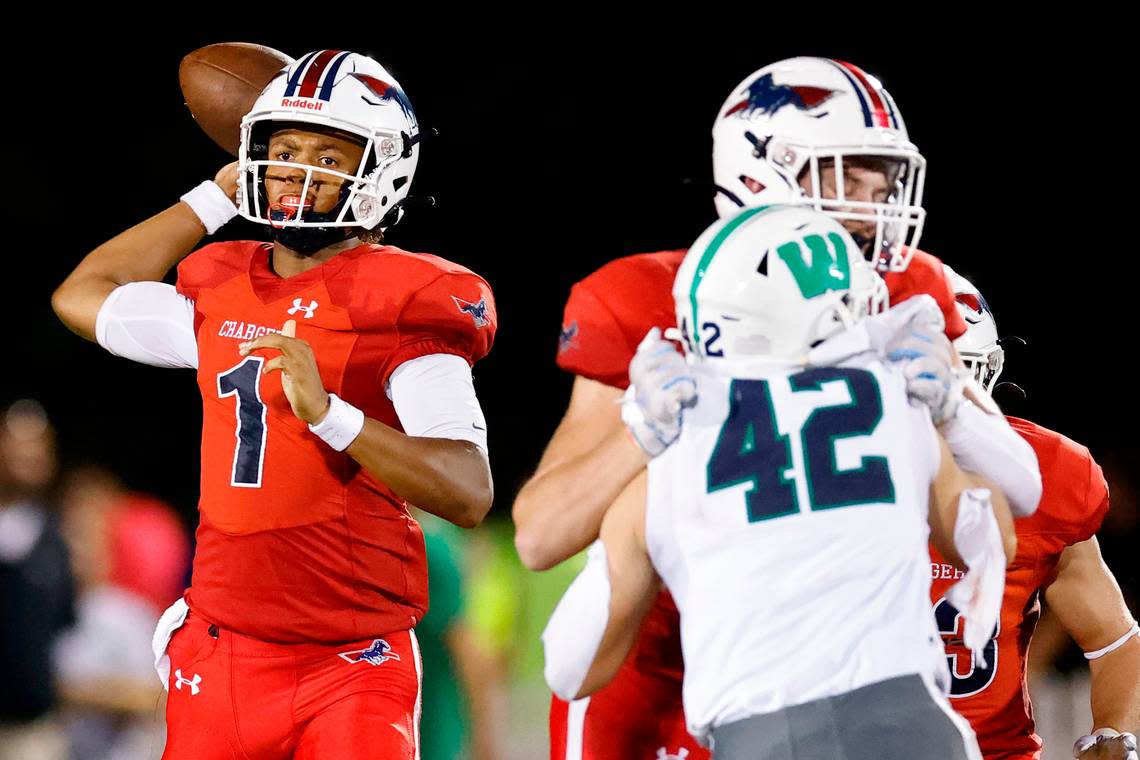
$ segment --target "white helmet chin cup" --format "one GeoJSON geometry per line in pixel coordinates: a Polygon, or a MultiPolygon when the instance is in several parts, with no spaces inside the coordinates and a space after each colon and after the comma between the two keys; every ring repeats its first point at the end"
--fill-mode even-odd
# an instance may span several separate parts
{"type": "Polygon", "coordinates": [[[876,79],[849,63],[823,58],[800,57],[781,61],[758,70],[736,86],[719,111],[713,127],[713,163],[717,211],[722,217],[738,213],[740,209],[773,204],[805,203],[848,224],[869,259],[882,271],[904,271],[919,241],[926,214],[921,206],[926,162],[908,137],[902,118],[889,94],[876,79]],[[881,174],[880,186],[852,185],[850,171],[855,166],[881,174]]]}
{"type": "Polygon", "coordinates": [[[419,126],[411,105],[396,80],[374,59],[346,51],[324,50],[311,52],[285,68],[264,88],[249,113],[242,119],[239,153],[239,215],[251,221],[276,227],[354,227],[375,230],[386,218],[390,224],[400,215],[398,209],[408,194],[418,159],[419,126]],[[315,166],[273,160],[268,154],[268,142],[273,132],[285,126],[324,132],[334,130],[360,138],[365,150],[360,163],[352,174],[315,166]],[[299,187],[302,198],[318,174],[344,181],[343,200],[330,214],[317,214],[303,207],[288,215],[271,219],[262,181],[271,166],[306,169],[305,180],[299,187]]]}
{"type": "Polygon", "coordinates": [[[713,224],[694,244],[681,265],[673,289],[678,324],[688,355],[695,361],[743,359],[762,356],[801,361],[813,345],[853,325],[869,314],[883,311],[887,305],[886,284],[861,255],[852,237],[836,220],[805,206],[785,205],[747,209],[713,224]]]}
{"type": "Polygon", "coordinates": [[[965,364],[978,382],[987,392],[992,392],[1004,368],[1004,351],[1000,344],[995,320],[988,304],[980,292],[971,282],[947,265],[942,264],[954,290],[956,307],[966,323],[967,331],[953,342],[965,364]]]}

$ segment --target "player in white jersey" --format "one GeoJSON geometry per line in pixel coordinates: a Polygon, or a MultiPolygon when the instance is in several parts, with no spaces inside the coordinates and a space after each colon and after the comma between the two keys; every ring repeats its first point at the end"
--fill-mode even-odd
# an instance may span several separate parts
{"type": "MultiPolygon", "coordinates": [[[[698,401],[684,415],[684,429],[608,512],[586,568],[565,595],[544,633],[547,681],[563,699],[585,696],[607,683],[627,654],[661,580],[669,587],[681,613],[685,711],[690,731],[721,759],[819,757],[944,760],[980,757],[970,727],[952,713],[937,685],[947,676],[941,643],[929,610],[929,539],[969,572],[976,597],[997,596],[1015,546],[1008,503],[982,479],[960,471],[934,426],[927,406],[908,402],[908,379],[944,376],[926,359],[901,365],[883,363],[860,319],[885,309],[885,288],[840,224],[811,209],[778,206],[750,210],[714,225],[693,245],[678,274],[673,294],[698,401]],[[827,367],[808,360],[829,356],[827,367]]],[[[891,320],[942,320],[931,298],[892,312],[891,320]]],[[[632,388],[623,413],[639,441],[646,435],[645,410],[632,388]]]]}

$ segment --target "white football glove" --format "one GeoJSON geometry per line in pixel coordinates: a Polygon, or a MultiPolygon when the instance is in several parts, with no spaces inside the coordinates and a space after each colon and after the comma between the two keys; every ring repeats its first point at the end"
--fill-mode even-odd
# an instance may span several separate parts
{"type": "Polygon", "coordinates": [[[1109,728],[1101,728],[1088,735],[1081,737],[1074,745],[1073,753],[1075,758],[1081,758],[1086,751],[1097,745],[1109,745],[1116,751],[1114,756],[1126,760],[1138,760],[1136,735],[1127,732],[1121,733],[1109,728]]]}
{"type": "Polygon", "coordinates": [[[680,434],[683,408],[691,406],[696,402],[696,383],[684,358],[670,341],[663,339],[659,328],[653,327],[640,343],[629,369],[630,385],[622,401],[622,418],[634,438],[650,457],[654,457],[663,452],[680,434]]]}
{"type": "MultiPolygon", "coordinates": [[[[940,311],[935,319],[915,319],[903,324],[897,332],[888,339],[885,348],[885,355],[888,360],[901,365],[906,379],[908,396],[912,399],[926,405],[930,410],[933,422],[937,425],[953,418],[963,398],[963,384],[960,374],[954,365],[952,344],[944,333],[944,323],[940,311]]],[[[930,312],[924,312],[922,316],[928,316],[930,312]]]]}

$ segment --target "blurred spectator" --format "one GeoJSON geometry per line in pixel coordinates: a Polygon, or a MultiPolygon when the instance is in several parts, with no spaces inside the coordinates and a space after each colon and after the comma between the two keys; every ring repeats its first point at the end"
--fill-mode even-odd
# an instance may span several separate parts
{"type": "Polygon", "coordinates": [[[189,542],[172,508],[154,498],[127,492],[112,474],[99,467],[83,467],[67,475],[62,493],[62,526],[70,551],[79,594],[77,624],[60,638],[55,649],[56,667],[73,757],[95,760],[128,760],[158,757],[162,750],[164,725],[159,709],[164,691],[154,671],[151,637],[161,611],[180,596],[189,556],[189,542]]]}
{"type": "Polygon", "coordinates": [[[57,471],[55,433],[41,404],[24,399],[11,405],[0,417],[0,760],[35,760],[67,757],[66,741],[52,712],[56,701],[50,647],[60,631],[74,621],[74,591],[66,547],[46,498],[57,471]]]}
{"type": "Polygon", "coordinates": [[[464,614],[467,589],[469,533],[439,518],[421,511],[416,516],[424,531],[428,563],[431,603],[428,613],[416,630],[422,653],[423,669],[423,690],[421,728],[421,757],[425,760],[498,760],[503,757],[501,732],[505,721],[505,686],[502,666],[479,639],[464,614]]]}
{"type": "Polygon", "coordinates": [[[528,760],[548,754],[548,718],[550,694],[542,674],[543,658],[540,634],[562,594],[583,566],[585,552],[547,571],[535,573],[522,566],[515,548],[513,522],[505,516],[492,516],[472,535],[472,572],[466,588],[467,608],[465,615],[479,642],[493,652],[509,675],[506,716],[500,721],[510,740],[505,760],[528,760]]]}

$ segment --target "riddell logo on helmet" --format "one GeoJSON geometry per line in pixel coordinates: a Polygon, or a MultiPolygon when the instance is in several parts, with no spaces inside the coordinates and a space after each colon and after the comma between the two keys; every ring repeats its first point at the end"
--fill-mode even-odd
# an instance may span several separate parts
{"type": "Polygon", "coordinates": [[[282,107],[298,108],[318,111],[323,110],[325,103],[322,101],[304,98],[284,98],[281,102],[282,107]]]}

